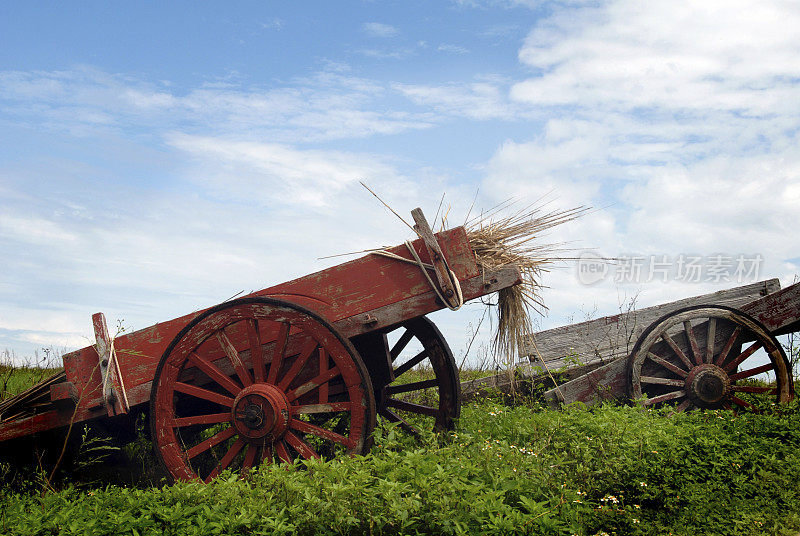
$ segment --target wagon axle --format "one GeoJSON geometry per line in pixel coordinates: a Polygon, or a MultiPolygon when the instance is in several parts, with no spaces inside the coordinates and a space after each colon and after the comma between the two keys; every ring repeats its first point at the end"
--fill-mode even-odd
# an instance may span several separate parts
{"type": "Polygon", "coordinates": [[[239,393],[233,403],[232,420],[237,431],[245,438],[251,440],[261,440],[269,436],[274,437],[281,437],[288,427],[290,405],[284,393],[272,385],[261,383],[252,385],[239,393]]]}
{"type": "Polygon", "coordinates": [[[686,388],[689,398],[693,400],[697,404],[703,406],[710,406],[718,403],[727,397],[730,393],[730,379],[726,372],[722,369],[712,364],[702,364],[692,369],[689,374],[685,382],[686,388]]]}

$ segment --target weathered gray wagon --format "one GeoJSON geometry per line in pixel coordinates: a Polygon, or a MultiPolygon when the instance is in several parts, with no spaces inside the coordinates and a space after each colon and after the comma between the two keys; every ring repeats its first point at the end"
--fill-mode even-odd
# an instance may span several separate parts
{"type": "Polygon", "coordinates": [[[777,278],[725,290],[534,333],[519,353],[526,362],[518,364],[513,375],[505,374],[464,382],[461,387],[465,397],[474,397],[491,390],[512,391],[520,380],[541,384],[559,383],[543,394],[553,406],[578,402],[590,404],[606,400],[646,397],[645,405],[671,404],[681,411],[693,408],[750,408],[753,395],[769,397],[775,403],[785,403],[793,397],[793,380],[791,366],[777,337],[800,330],[800,284],[794,284],[782,290],[777,278]],[[763,383],[766,374],[770,385],[763,383]]]}
{"type": "Polygon", "coordinates": [[[646,397],[644,405],[671,404],[681,411],[693,408],[749,408],[753,405],[742,394],[768,397],[776,403],[785,403],[794,396],[791,365],[777,337],[800,330],[800,283],[781,289],[777,278],[727,290],[536,333],[524,353],[531,356],[531,366],[544,365],[551,370],[573,369],[572,379],[546,392],[545,397],[553,403],[567,404],[578,401],[589,403],[610,399],[646,397]],[[770,386],[755,380],[768,375],[770,386]]]}

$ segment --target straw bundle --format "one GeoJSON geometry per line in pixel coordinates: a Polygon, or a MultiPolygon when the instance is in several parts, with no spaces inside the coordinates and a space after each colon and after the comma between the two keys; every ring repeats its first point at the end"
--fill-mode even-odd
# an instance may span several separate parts
{"type": "MultiPolygon", "coordinates": [[[[512,264],[519,268],[523,283],[498,291],[498,325],[493,344],[494,354],[504,355],[511,364],[533,329],[529,315],[530,309],[542,311],[546,308],[538,294],[540,276],[553,263],[567,258],[559,254],[564,251],[561,244],[534,242],[547,230],[580,217],[591,208],[583,207],[545,212],[544,205],[535,203],[508,215],[501,215],[509,210],[514,201],[507,201],[487,212],[464,223],[471,247],[476,255],[478,267],[485,271],[493,271],[512,264]]],[[[415,229],[361,180],[361,185],[410,228],[415,229]]],[[[441,229],[446,228],[448,210],[441,218],[441,229]]],[[[444,199],[443,195],[434,218],[436,223],[444,199]]]]}
{"type": "Polygon", "coordinates": [[[498,291],[498,323],[493,345],[494,352],[512,362],[532,330],[530,310],[542,311],[546,308],[539,295],[539,279],[552,263],[566,259],[561,255],[563,244],[539,243],[542,233],[547,230],[580,217],[589,208],[581,207],[565,210],[545,212],[541,206],[528,206],[508,216],[497,216],[506,209],[507,205],[472,220],[465,225],[471,246],[476,255],[479,267],[486,271],[492,271],[510,265],[518,266],[522,276],[522,284],[498,291]]]}

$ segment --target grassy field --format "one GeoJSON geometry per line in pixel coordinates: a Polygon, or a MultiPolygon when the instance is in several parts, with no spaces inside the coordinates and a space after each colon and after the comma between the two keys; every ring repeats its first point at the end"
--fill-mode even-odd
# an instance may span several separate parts
{"type": "MultiPolygon", "coordinates": [[[[226,474],[210,485],[183,483],[169,485],[150,476],[139,487],[119,485],[137,478],[107,478],[88,483],[70,477],[45,487],[46,468],[22,474],[8,464],[0,465],[0,534],[16,535],[275,534],[415,534],[692,535],[796,535],[800,529],[800,406],[766,407],[762,413],[696,412],[669,416],[666,411],[617,406],[573,407],[560,411],[546,409],[530,398],[506,404],[500,397],[466,404],[456,432],[443,436],[429,435],[420,443],[391,427],[380,426],[375,434],[375,444],[368,456],[259,468],[245,480],[226,474]]],[[[130,473],[142,472],[152,458],[142,437],[125,451],[131,460],[130,473]]],[[[84,435],[86,461],[102,462],[103,443],[84,435]]]]}
{"type": "Polygon", "coordinates": [[[34,481],[24,490],[6,484],[0,492],[0,532],[4,534],[132,534],[561,534],[565,535],[640,534],[796,534],[800,526],[800,414],[796,404],[770,414],[695,413],[668,417],[662,412],[612,406],[555,411],[524,405],[509,407],[490,400],[465,407],[457,432],[445,437],[429,437],[420,445],[391,428],[379,428],[372,452],[367,456],[301,464],[294,467],[270,466],[254,471],[245,482],[229,474],[209,486],[189,483],[133,488],[104,483],[88,485],[65,482],[57,491],[38,490],[34,481]]]}
{"type": "Polygon", "coordinates": [[[31,358],[18,358],[14,353],[7,349],[0,352],[0,402],[23,391],[54,374],[63,370],[61,356],[63,352],[54,348],[43,349],[41,356],[38,352],[31,358]]]}

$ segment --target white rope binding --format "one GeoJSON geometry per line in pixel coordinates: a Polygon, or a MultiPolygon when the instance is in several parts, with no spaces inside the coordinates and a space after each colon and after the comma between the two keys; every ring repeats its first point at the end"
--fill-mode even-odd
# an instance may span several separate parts
{"type": "MultiPolygon", "coordinates": [[[[103,393],[107,392],[108,389],[111,382],[111,367],[113,366],[117,376],[117,379],[121,393],[121,398],[120,403],[123,409],[129,409],[130,407],[126,391],[114,346],[115,338],[111,338],[108,353],[109,351],[108,364],[106,370],[106,374],[103,380],[102,385],[103,393]]],[[[113,392],[113,383],[110,390],[113,392]]]]}
{"type": "Polygon", "coordinates": [[[410,241],[405,241],[406,247],[414,258],[414,260],[406,258],[385,250],[380,250],[371,252],[374,254],[417,265],[419,266],[423,274],[438,297],[447,308],[454,311],[460,309],[464,302],[463,295],[459,280],[454,272],[449,268],[445,260],[445,265],[449,273],[450,280],[456,292],[457,304],[454,306],[450,305],[449,301],[443,296],[439,288],[428,274],[427,270],[431,270],[435,271],[435,267],[422,261],[410,241]]]}

